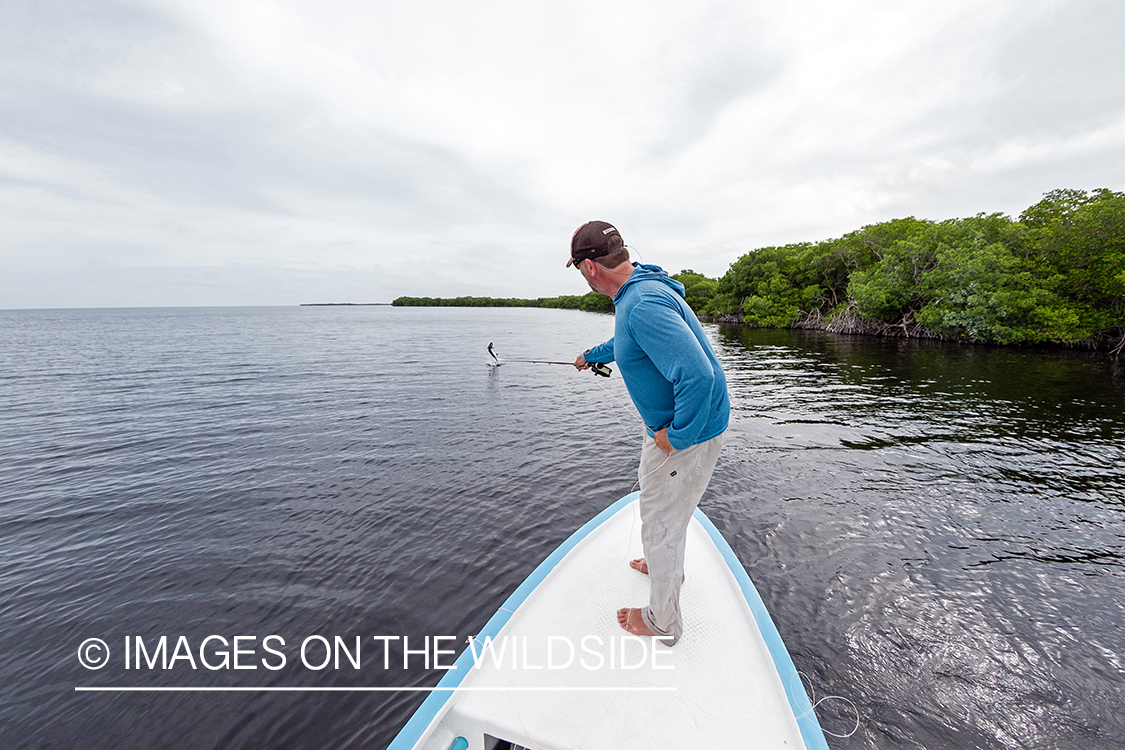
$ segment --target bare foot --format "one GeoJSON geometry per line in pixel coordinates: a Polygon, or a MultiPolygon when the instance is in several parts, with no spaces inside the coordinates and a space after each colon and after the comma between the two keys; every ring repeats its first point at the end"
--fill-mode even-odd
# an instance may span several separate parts
{"type": "Polygon", "coordinates": [[[622,608],[617,611],[617,617],[620,627],[633,635],[651,637],[655,635],[647,626],[644,621],[639,608],[622,608]]]}
{"type": "MultiPolygon", "coordinates": [[[[649,575],[649,569],[645,558],[639,558],[630,561],[629,566],[645,575],[649,575]]],[[[686,575],[681,577],[681,584],[686,580],[686,575]]]]}

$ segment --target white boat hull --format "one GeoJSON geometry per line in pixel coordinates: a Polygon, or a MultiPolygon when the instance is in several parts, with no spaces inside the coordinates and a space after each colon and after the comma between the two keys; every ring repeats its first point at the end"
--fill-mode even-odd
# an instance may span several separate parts
{"type": "Polygon", "coordinates": [[[489,750],[491,737],[525,747],[548,750],[588,749],[650,750],[654,748],[707,747],[822,749],[828,748],[793,664],[753,585],[727,543],[699,509],[689,526],[681,601],[685,633],[674,648],[630,636],[616,623],[616,609],[643,606],[648,600],[648,580],[627,562],[642,555],[636,493],[626,496],[584,526],[539,566],[494,616],[387,750],[489,750]]]}

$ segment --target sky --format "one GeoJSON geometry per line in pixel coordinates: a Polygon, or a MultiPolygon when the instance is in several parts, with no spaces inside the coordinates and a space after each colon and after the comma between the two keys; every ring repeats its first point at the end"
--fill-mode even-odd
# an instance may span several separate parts
{"type": "Polygon", "coordinates": [[[936,220],[998,212],[1014,216],[1054,188],[1125,190],[1125,4],[1119,0],[879,0],[514,2],[430,0],[277,2],[232,0],[2,1],[0,11],[0,309],[388,302],[398,296],[539,297],[588,292],[579,274],[565,267],[573,229],[592,218],[614,223],[639,261],[720,277],[737,258],[757,247],[834,238],[872,223],[908,216],[936,220]]]}

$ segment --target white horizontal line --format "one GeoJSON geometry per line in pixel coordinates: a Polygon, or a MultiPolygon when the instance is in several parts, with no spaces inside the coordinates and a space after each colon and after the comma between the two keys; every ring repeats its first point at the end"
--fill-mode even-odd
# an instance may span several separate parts
{"type": "Polygon", "coordinates": [[[675,687],[514,687],[507,688],[501,687],[492,688],[486,687],[123,687],[119,686],[99,687],[75,686],[75,692],[433,692],[437,691],[446,692],[526,692],[549,691],[604,692],[625,692],[676,691],[675,687]]]}

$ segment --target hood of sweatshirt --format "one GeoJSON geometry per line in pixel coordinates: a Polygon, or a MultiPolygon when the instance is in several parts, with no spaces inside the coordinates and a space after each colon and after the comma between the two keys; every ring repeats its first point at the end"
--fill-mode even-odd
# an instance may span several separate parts
{"type": "Polygon", "coordinates": [[[682,298],[686,298],[684,284],[672,278],[661,267],[654,265],[645,265],[634,263],[634,269],[631,276],[626,280],[613,299],[615,305],[619,302],[629,286],[643,280],[657,280],[669,286],[682,298]]]}

